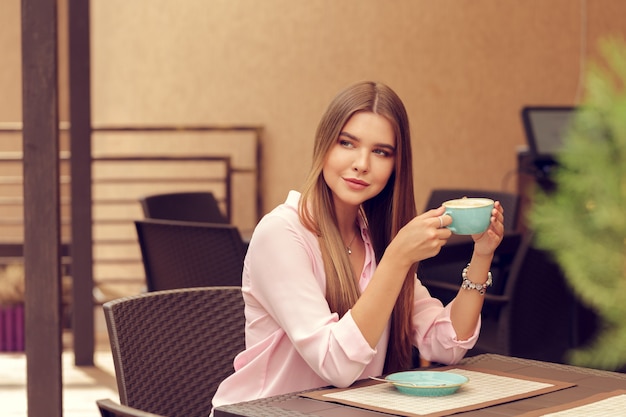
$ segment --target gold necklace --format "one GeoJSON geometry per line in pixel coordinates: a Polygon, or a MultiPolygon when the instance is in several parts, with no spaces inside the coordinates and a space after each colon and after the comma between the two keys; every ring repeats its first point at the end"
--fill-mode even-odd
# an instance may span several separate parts
{"type": "Polygon", "coordinates": [[[352,253],[351,246],[353,242],[356,237],[357,232],[355,230],[355,232],[352,238],[349,243],[346,247],[348,255],[351,255],[352,253]]]}

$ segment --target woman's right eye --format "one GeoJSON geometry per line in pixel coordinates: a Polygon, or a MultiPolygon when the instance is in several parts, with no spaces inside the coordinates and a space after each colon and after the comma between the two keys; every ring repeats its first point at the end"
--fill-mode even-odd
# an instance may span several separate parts
{"type": "Polygon", "coordinates": [[[351,141],[343,139],[340,138],[338,141],[339,145],[343,146],[344,147],[350,147],[348,148],[354,147],[353,143],[351,141]]]}

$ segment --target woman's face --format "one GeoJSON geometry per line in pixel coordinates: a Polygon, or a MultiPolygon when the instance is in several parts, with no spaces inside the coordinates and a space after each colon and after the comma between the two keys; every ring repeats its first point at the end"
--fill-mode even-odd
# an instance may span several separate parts
{"type": "Polygon", "coordinates": [[[347,206],[357,207],[364,202],[380,193],[386,185],[394,169],[396,142],[393,128],[389,120],[382,116],[371,112],[358,112],[353,115],[344,126],[335,143],[328,152],[323,169],[323,175],[326,183],[332,191],[336,207],[347,206]]]}

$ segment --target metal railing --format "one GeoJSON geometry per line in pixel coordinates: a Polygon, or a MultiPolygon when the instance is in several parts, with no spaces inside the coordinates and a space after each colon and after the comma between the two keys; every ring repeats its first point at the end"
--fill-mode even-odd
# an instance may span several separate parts
{"type": "MultiPolygon", "coordinates": [[[[208,125],[202,126],[103,126],[92,128],[92,142],[95,146],[101,140],[116,140],[116,136],[123,135],[127,150],[119,152],[95,150],[91,155],[94,270],[94,283],[99,284],[114,284],[119,282],[141,284],[144,277],[133,221],[142,217],[138,197],[167,190],[189,189],[206,189],[214,192],[228,219],[243,230],[251,229],[261,216],[260,169],[262,126],[225,126],[208,125]],[[236,153],[242,151],[242,146],[235,144],[235,149],[212,150],[208,152],[201,149],[186,149],[179,136],[194,135],[197,144],[203,136],[208,144],[217,133],[224,143],[224,137],[234,134],[246,136],[247,153],[252,154],[251,163],[240,165],[236,153]],[[172,143],[170,154],[149,145],[133,150],[132,137],[141,136],[142,143],[152,143],[151,135],[167,134],[169,139],[160,138],[153,142],[172,143]],[[253,214],[242,220],[239,213],[243,207],[249,212],[251,205],[253,214]],[[177,173],[190,165],[195,167],[182,174],[177,173]],[[240,190],[242,181],[251,190],[240,190]],[[176,175],[165,176],[166,171],[176,171],[176,175]],[[98,174],[99,170],[108,171],[105,175],[98,174]],[[246,196],[247,201],[241,201],[241,196],[246,196]]],[[[0,260],[19,258],[22,239],[23,221],[22,176],[15,168],[0,170],[0,214],[0,240],[0,260]]],[[[68,167],[71,162],[69,151],[61,149],[59,157],[61,169],[60,179],[62,240],[65,246],[70,247],[71,213],[70,176],[68,167]]],[[[0,151],[0,166],[21,165],[22,155],[19,150],[0,151]]],[[[0,123],[0,135],[21,135],[21,123],[0,123]]],[[[69,124],[61,123],[59,128],[62,135],[69,136],[69,124]]]]}

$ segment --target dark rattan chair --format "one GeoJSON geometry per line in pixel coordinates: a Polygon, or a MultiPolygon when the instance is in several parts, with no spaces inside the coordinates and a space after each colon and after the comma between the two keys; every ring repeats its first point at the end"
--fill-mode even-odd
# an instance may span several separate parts
{"type": "Polygon", "coordinates": [[[148,291],[154,291],[178,288],[241,285],[241,278],[245,253],[245,247],[237,228],[233,225],[146,219],[135,221],[146,277],[148,291]]]}
{"type": "Polygon", "coordinates": [[[244,304],[240,287],[206,287],[150,292],[106,302],[103,306],[112,352],[121,404],[140,410],[170,417],[206,417],[212,409],[212,398],[220,382],[233,372],[233,360],[236,354],[244,349],[244,304]]]}
{"type": "MultiPolygon", "coordinates": [[[[462,281],[461,272],[471,258],[474,246],[473,240],[468,236],[452,236],[447,244],[442,247],[440,253],[434,257],[420,261],[418,268],[418,276],[424,285],[428,287],[432,295],[439,299],[445,304],[449,303],[455,296],[462,281]]],[[[496,250],[491,270],[493,277],[493,286],[489,289],[489,293],[500,294],[504,292],[505,283],[509,277],[513,261],[518,251],[522,237],[521,233],[516,232],[505,234],[501,243],[496,250]]]]}
{"type": "Polygon", "coordinates": [[[130,407],[119,404],[109,399],[102,399],[96,401],[99,410],[102,417],[166,417],[161,415],[147,412],[130,407]]]}
{"type": "MultiPolygon", "coordinates": [[[[486,295],[482,315],[482,327],[479,339],[475,347],[469,354],[493,353],[552,362],[566,362],[566,352],[580,343],[576,338],[579,325],[577,316],[580,306],[569,290],[561,270],[546,252],[533,246],[533,233],[523,234],[507,234],[499,249],[508,252],[514,250],[514,257],[508,272],[494,281],[494,287],[489,289],[486,295]]],[[[459,289],[461,280],[459,270],[456,284],[427,279],[421,280],[433,296],[447,300],[452,299],[459,289]]]]}
{"type": "Polygon", "coordinates": [[[594,320],[592,312],[581,304],[577,297],[572,293],[562,270],[549,253],[535,246],[533,232],[528,232],[523,238],[510,270],[501,299],[494,297],[490,304],[496,306],[500,303],[500,313],[491,315],[497,320],[486,320],[485,325],[495,330],[486,332],[496,338],[484,337],[475,353],[490,352],[501,353],[507,355],[552,362],[567,362],[567,354],[569,350],[584,345],[594,329],[584,329],[589,322],[594,320]]]}
{"type": "Polygon", "coordinates": [[[176,193],[165,193],[146,196],[139,199],[145,218],[214,223],[229,223],[228,217],[223,214],[215,197],[212,192],[180,192],[176,193]]]}

